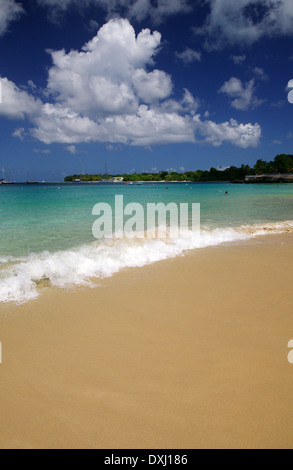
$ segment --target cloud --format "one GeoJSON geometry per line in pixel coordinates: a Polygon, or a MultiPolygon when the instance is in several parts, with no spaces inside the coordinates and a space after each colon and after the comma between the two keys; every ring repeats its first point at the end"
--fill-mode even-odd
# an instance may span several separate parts
{"type": "Polygon", "coordinates": [[[184,89],[183,92],[182,100],[168,99],[158,104],[154,104],[151,109],[156,109],[161,112],[170,113],[188,114],[193,115],[195,114],[200,106],[200,102],[198,98],[194,98],[192,94],[190,93],[188,89],[184,89]]]}
{"type": "Polygon", "coordinates": [[[158,31],[153,33],[148,29],[142,30],[136,38],[134,29],[127,20],[118,19],[110,21],[102,27],[94,38],[84,46],[81,52],[73,50],[67,55],[64,50],[58,51],[50,51],[54,66],[49,70],[48,90],[53,97],[64,106],[75,112],[81,113],[95,119],[111,114],[132,114],[137,111],[139,99],[142,98],[149,102],[166,97],[171,91],[171,79],[164,72],[156,70],[150,73],[146,72],[145,67],[151,64],[161,42],[161,35],[158,31]]]}
{"type": "Polygon", "coordinates": [[[13,137],[18,138],[21,140],[24,140],[25,132],[25,128],[17,128],[17,130],[16,128],[12,134],[13,137]]]}
{"type": "Polygon", "coordinates": [[[168,17],[180,13],[187,13],[191,11],[193,7],[191,0],[157,0],[155,3],[151,0],[114,0],[114,3],[124,3],[128,4],[129,18],[134,19],[141,21],[148,18],[152,21],[157,24],[164,20],[168,17]]]}
{"type": "Polygon", "coordinates": [[[187,65],[197,61],[200,62],[202,58],[202,56],[201,52],[194,50],[190,48],[186,48],[186,49],[179,53],[180,52],[175,52],[176,57],[180,60],[185,64],[187,65]]]}
{"type": "Polygon", "coordinates": [[[158,0],[154,2],[151,0],[61,0],[37,0],[40,5],[47,7],[51,15],[54,18],[71,7],[75,7],[79,9],[86,8],[93,5],[105,11],[108,19],[119,16],[138,21],[142,21],[148,19],[157,24],[164,20],[167,17],[180,13],[186,13],[192,11],[192,1],[188,0],[158,0]]]}
{"type": "Polygon", "coordinates": [[[0,5],[0,36],[5,34],[11,22],[12,22],[19,19],[21,15],[25,12],[21,4],[16,2],[15,0],[1,0],[0,5]]]}
{"type": "Polygon", "coordinates": [[[88,31],[93,32],[97,31],[98,30],[100,25],[99,24],[96,20],[92,19],[89,22],[89,24],[87,26],[88,31]]]}
{"type": "Polygon", "coordinates": [[[53,65],[49,71],[47,91],[55,102],[45,104],[35,121],[36,127],[32,132],[35,137],[46,143],[54,142],[74,144],[93,141],[97,142],[120,143],[136,145],[190,141],[194,141],[194,136],[189,121],[189,114],[197,108],[198,104],[189,91],[185,90],[180,104],[171,98],[173,86],[171,77],[162,70],[150,70],[161,42],[161,34],[156,31],[152,33],[149,29],[144,29],[137,35],[127,19],[111,20],[102,27],[94,38],[85,45],[80,52],[73,50],[67,54],[63,51],[49,51],[52,57],[53,65]],[[165,100],[169,101],[168,109],[164,109],[165,100]],[[181,112],[187,115],[181,116],[181,112]]]}
{"type": "Polygon", "coordinates": [[[159,100],[162,100],[170,96],[173,87],[171,77],[163,71],[155,70],[149,73],[148,73],[143,69],[137,69],[134,73],[132,78],[132,82],[139,98],[146,103],[152,103],[159,100]]]}
{"type": "Polygon", "coordinates": [[[35,148],[34,147],[33,152],[37,154],[42,154],[46,155],[51,154],[51,151],[48,149],[39,149],[35,148]]]}
{"type": "Polygon", "coordinates": [[[115,145],[109,144],[107,145],[106,146],[106,150],[109,152],[114,152],[121,151],[122,147],[119,145],[115,145]]]}
{"type": "Polygon", "coordinates": [[[82,117],[66,108],[56,105],[46,104],[43,109],[41,114],[36,120],[36,128],[32,129],[33,136],[44,143],[49,144],[53,142],[75,144],[83,142],[93,142],[118,143],[142,146],[156,144],[164,144],[184,142],[195,142],[190,116],[181,116],[175,113],[163,113],[151,109],[146,105],[139,106],[136,114],[132,114],[110,115],[98,122],[94,121],[87,117],[82,117]]]}
{"type": "Polygon", "coordinates": [[[279,101],[271,103],[270,106],[271,107],[277,108],[280,109],[284,107],[287,103],[287,101],[283,100],[279,100],[279,101]]]}
{"type": "Polygon", "coordinates": [[[0,106],[0,115],[10,118],[19,119],[27,118],[31,123],[30,135],[44,144],[57,143],[67,145],[67,151],[75,152],[77,144],[95,142],[114,146],[122,144],[145,147],[157,145],[188,142],[193,143],[209,143],[215,146],[226,142],[245,148],[250,146],[254,147],[260,136],[260,128],[258,124],[239,124],[235,121],[219,124],[203,120],[197,112],[200,105],[199,99],[194,97],[188,89],[183,89],[179,98],[173,95],[172,77],[162,70],[154,69],[154,58],[160,47],[162,34],[144,29],[137,35],[128,20],[118,19],[110,21],[100,28],[96,36],[80,50],[71,50],[68,54],[63,50],[50,52],[53,63],[48,72],[47,88],[43,97],[47,97],[47,103],[33,97],[37,92],[30,86],[30,92],[18,87],[7,79],[3,79],[3,102],[0,106]]]}
{"type": "Polygon", "coordinates": [[[247,57],[246,57],[245,53],[244,55],[241,55],[231,56],[231,58],[233,61],[235,65],[241,65],[245,62],[247,57]]]}
{"type": "Polygon", "coordinates": [[[108,118],[105,123],[105,129],[110,136],[120,136],[119,140],[123,143],[140,146],[168,144],[172,143],[195,142],[191,116],[182,116],[176,113],[163,113],[149,108],[145,105],[141,105],[136,115],[122,116],[116,116],[112,118],[108,118]]]}
{"type": "Polygon", "coordinates": [[[259,124],[238,124],[237,120],[232,119],[230,121],[218,124],[211,121],[207,121],[199,123],[199,131],[204,138],[205,142],[217,147],[225,143],[229,143],[244,149],[251,147],[257,147],[261,137],[261,128],[259,124]]]}
{"type": "Polygon", "coordinates": [[[256,66],[253,70],[253,72],[257,78],[261,80],[266,81],[269,79],[268,75],[266,73],[263,68],[257,67],[256,66]]]}
{"type": "Polygon", "coordinates": [[[56,143],[67,144],[76,144],[81,142],[104,141],[99,137],[99,125],[87,117],[83,117],[72,111],[68,108],[64,108],[59,104],[54,104],[46,103],[39,114],[34,120],[35,127],[31,129],[31,134],[37,139],[46,144],[56,143]]]}
{"type": "Polygon", "coordinates": [[[41,101],[28,94],[25,90],[22,90],[18,87],[12,82],[6,78],[0,78],[0,82],[2,87],[2,102],[0,105],[0,117],[2,116],[11,119],[24,119],[25,117],[32,116],[38,113],[41,109],[42,105],[41,101]]]}
{"type": "Polygon", "coordinates": [[[28,87],[34,91],[38,88],[37,87],[33,81],[34,80],[28,80],[28,87]]]}
{"type": "Polygon", "coordinates": [[[105,119],[98,124],[87,118],[82,118],[69,111],[50,105],[45,105],[46,114],[40,117],[37,128],[32,130],[34,137],[47,144],[54,142],[59,143],[105,142],[113,144],[121,144],[139,146],[157,145],[188,142],[195,143],[207,143],[215,146],[219,146],[226,142],[243,148],[257,147],[261,136],[261,127],[257,124],[239,124],[234,120],[220,124],[210,121],[202,121],[199,114],[193,117],[188,115],[182,116],[176,113],[167,113],[157,112],[144,105],[140,106],[136,115],[111,116],[105,119]]]}
{"type": "Polygon", "coordinates": [[[231,105],[232,107],[238,110],[246,111],[252,109],[254,109],[264,103],[264,100],[258,99],[255,95],[256,90],[255,86],[255,82],[256,81],[252,80],[247,83],[243,85],[240,79],[233,77],[228,81],[227,80],[221,88],[220,87],[219,93],[223,93],[227,95],[231,100],[232,98],[231,105]]]}
{"type": "Polygon", "coordinates": [[[69,146],[68,147],[67,145],[66,150],[73,155],[76,155],[78,152],[76,146],[72,145],[69,146]]]}
{"type": "Polygon", "coordinates": [[[293,5],[292,0],[237,0],[205,0],[210,8],[210,12],[204,24],[201,28],[194,28],[195,33],[206,36],[205,44],[206,48],[211,50],[220,49],[226,46],[244,45],[249,46],[253,44],[264,37],[289,36],[293,34],[293,5]]]}

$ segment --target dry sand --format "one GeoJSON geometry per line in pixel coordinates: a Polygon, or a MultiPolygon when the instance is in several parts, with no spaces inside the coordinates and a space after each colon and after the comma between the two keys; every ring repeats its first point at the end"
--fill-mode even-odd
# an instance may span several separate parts
{"type": "Polygon", "coordinates": [[[102,281],[98,289],[78,289],[68,292],[49,289],[36,301],[20,306],[0,305],[0,339],[3,349],[3,362],[0,366],[0,448],[84,448],[133,449],[256,448],[293,448],[293,366],[288,363],[288,341],[293,339],[293,234],[256,239],[240,246],[228,246],[199,250],[183,257],[158,263],[141,269],[125,270],[112,278],[102,281]]]}

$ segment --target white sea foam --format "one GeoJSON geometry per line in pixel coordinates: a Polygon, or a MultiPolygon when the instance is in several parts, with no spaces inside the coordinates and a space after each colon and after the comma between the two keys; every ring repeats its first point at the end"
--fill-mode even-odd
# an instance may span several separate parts
{"type": "Polygon", "coordinates": [[[0,256],[0,266],[3,265],[4,265],[10,262],[15,262],[15,258],[11,256],[0,256]]]}
{"type": "Polygon", "coordinates": [[[228,243],[233,243],[269,233],[275,234],[293,231],[293,221],[257,225],[243,226],[236,228],[222,228],[214,229],[202,228],[200,238],[191,232],[184,237],[177,239],[154,240],[138,239],[120,239],[104,240],[70,250],[53,253],[45,252],[38,254],[32,254],[25,258],[19,259],[14,259],[10,257],[0,257],[0,302],[11,302],[22,303],[37,298],[40,294],[42,282],[47,281],[50,285],[64,289],[76,286],[93,286],[92,280],[109,277],[125,268],[141,267],[158,261],[182,255],[185,251],[228,243]]]}

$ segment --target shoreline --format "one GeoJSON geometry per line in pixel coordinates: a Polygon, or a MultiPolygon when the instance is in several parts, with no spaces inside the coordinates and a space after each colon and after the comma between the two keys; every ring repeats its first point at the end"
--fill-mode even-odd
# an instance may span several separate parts
{"type": "Polygon", "coordinates": [[[104,279],[110,278],[126,269],[133,269],[140,268],[169,259],[174,259],[191,255],[198,250],[205,250],[209,247],[232,246],[255,240],[259,242],[268,235],[272,236],[293,233],[293,220],[287,220],[280,222],[270,222],[257,224],[243,225],[236,227],[210,228],[202,226],[199,238],[196,231],[183,232],[178,238],[149,238],[145,231],[144,238],[134,239],[115,237],[70,248],[53,252],[45,251],[38,253],[34,253],[23,258],[14,258],[10,256],[4,256],[0,257],[2,276],[0,284],[0,305],[13,304],[20,305],[40,297],[46,288],[74,289],[80,287],[94,287],[104,279]]]}
{"type": "Polygon", "coordinates": [[[288,363],[288,343],[293,337],[292,296],[293,254],[293,233],[251,239],[235,245],[210,247],[139,268],[125,269],[112,277],[99,281],[97,289],[77,288],[67,291],[49,288],[36,300],[19,306],[0,304],[0,340],[2,344],[3,363],[0,367],[0,402],[2,407],[0,427],[0,448],[188,449],[205,448],[292,448],[293,436],[292,412],[293,366],[288,363]]]}

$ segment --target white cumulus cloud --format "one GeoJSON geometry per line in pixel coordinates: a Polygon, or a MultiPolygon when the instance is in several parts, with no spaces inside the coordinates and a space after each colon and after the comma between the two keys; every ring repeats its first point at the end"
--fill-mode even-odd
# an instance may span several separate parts
{"type": "Polygon", "coordinates": [[[38,113],[41,109],[42,105],[41,101],[28,94],[25,90],[22,90],[18,87],[11,81],[6,78],[0,78],[0,80],[2,91],[2,102],[0,105],[0,117],[3,116],[12,119],[23,119],[26,117],[30,117],[38,113]]]}
{"type": "Polygon", "coordinates": [[[233,77],[228,81],[227,80],[221,88],[220,88],[219,92],[227,95],[231,100],[231,106],[238,110],[246,111],[250,109],[254,109],[264,103],[264,100],[257,98],[256,93],[255,81],[253,79],[244,85],[240,79],[233,77]]]}
{"type": "Polygon", "coordinates": [[[148,102],[164,98],[170,94],[172,87],[170,77],[162,71],[156,70],[150,73],[146,72],[145,67],[151,63],[161,40],[161,35],[157,32],[152,33],[147,29],[142,30],[136,38],[135,32],[128,20],[119,19],[110,21],[102,27],[94,38],[84,46],[81,52],[73,50],[67,55],[64,50],[50,52],[53,60],[53,67],[49,70],[48,90],[56,100],[73,111],[87,115],[94,119],[103,117],[109,114],[133,113],[137,111],[139,98],[144,98],[148,102]]]}
{"type": "Polygon", "coordinates": [[[249,123],[245,124],[239,124],[236,120],[232,119],[226,122],[217,124],[217,123],[210,121],[200,122],[198,126],[198,130],[204,138],[204,141],[215,146],[219,146],[225,143],[229,143],[244,149],[251,147],[257,147],[261,137],[261,128],[259,124],[254,124],[249,123]]]}
{"type": "Polygon", "coordinates": [[[155,101],[162,100],[170,96],[173,87],[171,77],[163,71],[155,70],[149,73],[148,73],[143,69],[137,69],[134,73],[132,79],[133,84],[137,93],[138,97],[146,103],[152,103],[155,101]]]}
{"type": "MultiPolygon", "coordinates": [[[[80,50],[72,50],[68,53],[63,50],[50,52],[53,63],[48,72],[48,80],[43,102],[32,95],[36,93],[33,87],[21,89],[8,79],[2,79],[3,101],[0,107],[0,116],[16,119],[28,119],[31,123],[30,135],[44,144],[58,143],[66,146],[68,151],[75,152],[77,144],[93,142],[116,146],[120,144],[148,147],[154,145],[189,142],[194,143],[202,142],[213,145],[228,143],[245,148],[256,146],[261,136],[260,126],[256,124],[239,124],[235,121],[220,123],[205,120],[197,113],[201,102],[192,95],[188,89],[182,89],[181,98],[176,98],[173,93],[172,77],[162,70],[155,69],[154,60],[161,43],[161,33],[144,29],[137,35],[127,19],[114,19],[102,26],[95,37],[80,50]]],[[[23,128],[19,136],[24,137],[28,132],[23,128]]]]}

